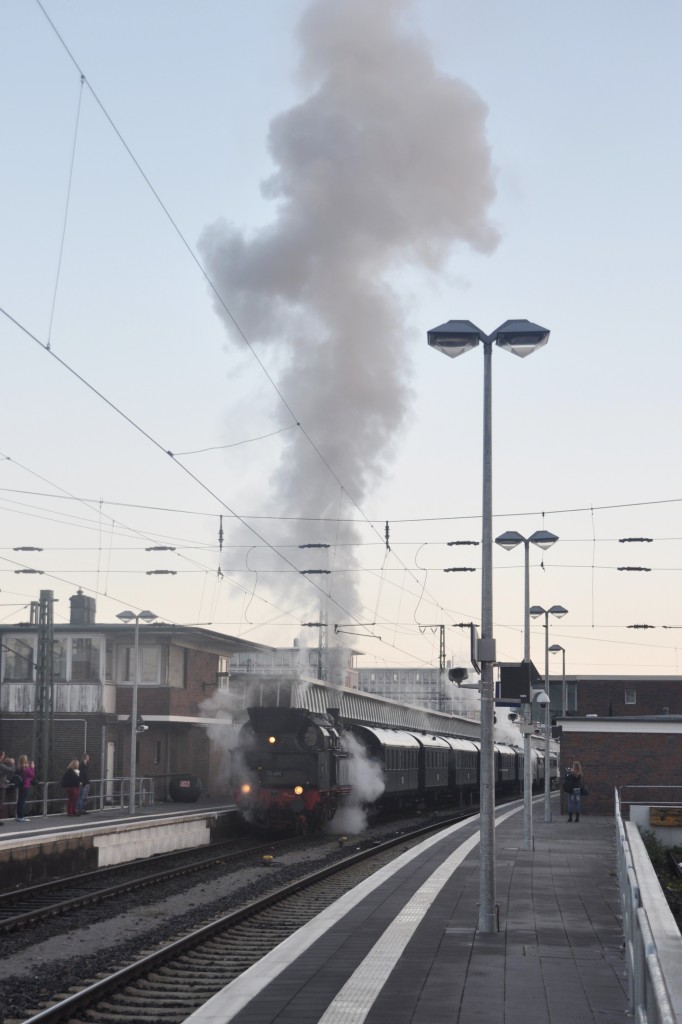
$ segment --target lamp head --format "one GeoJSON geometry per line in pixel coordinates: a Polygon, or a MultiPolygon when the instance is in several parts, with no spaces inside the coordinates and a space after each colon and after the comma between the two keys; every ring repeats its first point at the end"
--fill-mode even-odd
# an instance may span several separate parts
{"type": "Polygon", "coordinates": [[[547,343],[550,331],[527,320],[507,320],[490,335],[499,347],[507,349],[519,357],[524,358],[547,343]]]}
{"type": "Polygon", "coordinates": [[[530,536],[529,541],[543,550],[547,550],[560,538],[548,531],[540,530],[535,532],[530,536]]]}
{"type": "Polygon", "coordinates": [[[540,606],[532,606],[529,610],[529,615],[533,618],[537,618],[542,615],[546,614],[545,609],[540,606]]]}
{"type": "Polygon", "coordinates": [[[481,340],[486,340],[486,335],[469,320],[451,320],[427,332],[428,345],[437,349],[450,357],[454,358],[477,346],[481,340]]]}
{"type": "Polygon", "coordinates": [[[522,535],[515,531],[507,531],[495,539],[496,544],[508,551],[512,550],[521,543],[525,543],[525,539],[522,535]]]}
{"type": "Polygon", "coordinates": [[[554,605],[549,609],[549,613],[558,618],[560,618],[568,614],[568,610],[562,606],[558,605],[554,605]]]}
{"type": "Polygon", "coordinates": [[[159,617],[156,614],[148,610],[144,610],[139,613],[139,618],[146,622],[150,622],[155,620],[159,617]]]}
{"type": "Polygon", "coordinates": [[[117,614],[117,618],[126,624],[135,620],[136,616],[133,612],[129,610],[125,610],[117,614]]]}
{"type": "Polygon", "coordinates": [[[557,653],[561,651],[565,651],[565,650],[561,645],[557,644],[553,644],[547,649],[552,653],[557,653]]]}

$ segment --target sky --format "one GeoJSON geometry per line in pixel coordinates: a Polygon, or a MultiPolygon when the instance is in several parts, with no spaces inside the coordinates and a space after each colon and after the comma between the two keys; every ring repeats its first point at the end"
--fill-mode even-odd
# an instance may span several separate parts
{"type": "MultiPolygon", "coordinates": [[[[578,1],[569,8],[527,0],[313,0],[157,0],[88,3],[80,0],[0,0],[0,339],[4,383],[0,421],[0,621],[22,622],[43,588],[55,592],[55,622],[68,622],[68,599],[79,588],[96,598],[98,621],[112,621],[120,610],[152,609],[163,621],[194,624],[275,647],[317,643],[316,621],[360,653],[358,665],[437,665],[440,623],[446,625],[447,658],[459,666],[468,662],[468,621],[480,622],[482,424],[483,365],[481,348],[453,361],[427,346],[426,332],[449,319],[469,319],[487,333],[507,319],[526,318],[551,330],[548,344],[525,360],[493,351],[493,534],[549,530],[560,538],[549,551],[530,550],[530,603],[568,608],[566,617],[549,620],[549,642],[565,647],[566,674],[666,674],[682,672],[681,512],[676,453],[682,413],[678,397],[682,352],[671,324],[680,260],[682,159],[676,123],[682,80],[678,55],[682,10],[672,2],[578,1]]],[[[524,551],[494,548],[493,609],[499,661],[522,659],[524,551]]],[[[542,672],[546,639],[540,618],[531,627],[531,656],[542,672]]]]}

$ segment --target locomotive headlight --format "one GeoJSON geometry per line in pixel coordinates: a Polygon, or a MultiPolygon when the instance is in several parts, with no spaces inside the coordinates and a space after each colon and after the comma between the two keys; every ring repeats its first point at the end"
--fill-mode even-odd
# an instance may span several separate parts
{"type": "Polygon", "coordinates": [[[274,736],[269,736],[268,739],[268,743],[272,745],[274,745],[277,741],[276,737],[274,736]]]}
{"type": "Polygon", "coordinates": [[[303,787],[299,785],[295,786],[293,791],[295,795],[300,796],[303,794],[303,787]]]}
{"type": "Polygon", "coordinates": [[[247,783],[241,785],[241,790],[240,790],[242,794],[246,795],[250,794],[251,790],[251,785],[247,783]]]}

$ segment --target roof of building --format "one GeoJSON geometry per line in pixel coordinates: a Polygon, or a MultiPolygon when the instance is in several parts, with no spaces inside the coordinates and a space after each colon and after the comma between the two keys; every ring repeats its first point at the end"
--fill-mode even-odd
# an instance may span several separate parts
{"type": "MultiPolygon", "coordinates": [[[[168,641],[174,641],[181,645],[192,646],[217,653],[226,653],[244,651],[260,651],[273,652],[273,647],[245,640],[202,627],[186,625],[162,623],[139,623],[139,635],[148,638],[152,635],[168,641]]],[[[134,631],[134,623],[117,623],[92,623],[88,624],[66,623],[53,624],[54,634],[103,635],[132,635],[134,631]]],[[[23,633],[37,633],[39,626],[35,623],[5,623],[0,625],[0,635],[23,633]]]]}

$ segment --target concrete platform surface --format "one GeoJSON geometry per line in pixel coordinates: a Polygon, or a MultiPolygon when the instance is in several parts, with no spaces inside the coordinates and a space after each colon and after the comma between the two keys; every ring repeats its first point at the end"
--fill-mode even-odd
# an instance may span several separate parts
{"type": "Polygon", "coordinates": [[[534,803],[535,850],[522,851],[522,810],[519,804],[498,812],[496,834],[496,902],[499,909],[499,931],[491,935],[478,935],[479,841],[477,819],[424,842],[348,893],[189,1017],[185,1024],[496,1024],[619,1024],[629,1020],[615,848],[614,819],[583,815],[578,825],[560,817],[557,793],[552,798],[553,822],[544,823],[542,799],[534,803]]]}

